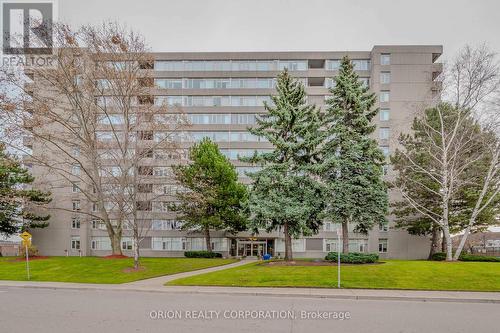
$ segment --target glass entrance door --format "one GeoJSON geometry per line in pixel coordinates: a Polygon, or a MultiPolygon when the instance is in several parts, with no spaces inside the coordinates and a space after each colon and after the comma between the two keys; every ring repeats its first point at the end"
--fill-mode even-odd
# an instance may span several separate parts
{"type": "Polygon", "coordinates": [[[267,241],[253,241],[243,240],[239,241],[238,239],[237,244],[237,255],[240,256],[245,256],[249,257],[251,256],[255,257],[259,257],[264,255],[267,254],[267,241]]]}

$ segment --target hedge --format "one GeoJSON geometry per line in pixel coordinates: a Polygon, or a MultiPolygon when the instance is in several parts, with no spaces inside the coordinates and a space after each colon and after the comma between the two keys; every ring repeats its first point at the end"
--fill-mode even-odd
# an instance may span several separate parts
{"type": "Polygon", "coordinates": [[[188,251],[184,252],[185,257],[190,258],[222,258],[222,254],[221,253],[205,251],[188,251]]]}
{"type": "Polygon", "coordinates": [[[461,254],[459,258],[460,261],[467,261],[486,262],[500,262],[500,257],[486,256],[475,255],[465,254],[461,254]]]}
{"type": "Polygon", "coordinates": [[[431,257],[431,260],[434,261],[444,261],[446,258],[446,253],[442,252],[438,252],[434,253],[431,257]]]}
{"type": "MultiPolygon", "coordinates": [[[[340,259],[341,263],[363,264],[368,263],[373,263],[378,262],[379,258],[378,254],[368,253],[361,253],[354,252],[346,254],[340,253],[340,259]]],[[[329,252],[325,259],[329,261],[338,261],[338,252],[329,252]]]]}
{"type": "MultiPolygon", "coordinates": [[[[500,258],[499,257],[487,256],[474,255],[466,254],[462,253],[459,257],[459,261],[478,262],[500,262],[500,258]]],[[[431,260],[438,261],[444,261],[446,258],[446,253],[442,252],[439,252],[432,255],[431,260]]]]}

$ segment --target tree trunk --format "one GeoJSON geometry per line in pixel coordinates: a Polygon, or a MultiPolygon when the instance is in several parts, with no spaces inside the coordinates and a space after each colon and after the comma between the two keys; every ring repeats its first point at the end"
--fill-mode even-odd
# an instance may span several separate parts
{"type": "Polygon", "coordinates": [[[349,253],[349,232],[348,230],[349,224],[348,220],[346,220],[342,222],[342,253],[349,253]]]}
{"type": "Polygon", "coordinates": [[[291,235],[290,235],[288,223],[285,223],[284,226],[285,247],[285,255],[284,260],[287,261],[291,261],[293,260],[292,247],[292,242],[291,235]]]}
{"type": "Polygon", "coordinates": [[[446,243],[446,261],[453,261],[452,251],[452,247],[451,236],[449,230],[449,228],[446,224],[443,228],[443,232],[446,243]]]}
{"type": "Polygon", "coordinates": [[[113,233],[115,234],[111,235],[110,236],[112,251],[112,255],[122,255],[121,244],[121,235],[117,234],[119,233],[113,233]]]}
{"type": "Polygon", "coordinates": [[[212,252],[211,239],[210,235],[210,231],[209,228],[205,228],[204,233],[205,231],[206,248],[208,252],[212,252]]]}
{"type": "Polygon", "coordinates": [[[436,226],[435,225],[432,229],[432,233],[430,250],[429,254],[428,259],[431,260],[433,255],[439,251],[440,233],[440,229],[436,226]]]}
{"type": "Polygon", "coordinates": [[[442,231],[441,234],[442,238],[441,236],[441,252],[446,253],[446,239],[444,235],[444,231],[442,231]]]}

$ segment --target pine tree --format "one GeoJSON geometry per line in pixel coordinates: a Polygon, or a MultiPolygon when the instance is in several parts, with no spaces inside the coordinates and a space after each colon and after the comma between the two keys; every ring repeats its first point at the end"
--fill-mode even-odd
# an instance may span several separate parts
{"type": "Polygon", "coordinates": [[[48,215],[41,215],[34,212],[35,206],[42,206],[50,202],[50,193],[46,193],[35,189],[26,189],[26,187],[32,184],[35,179],[29,173],[27,169],[23,168],[17,160],[4,152],[4,147],[0,144],[0,234],[8,236],[12,235],[30,228],[42,228],[48,226],[47,220],[51,217],[48,215]]]}
{"type": "Polygon", "coordinates": [[[302,235],[310,235],[317,232],[322,222],[320,217],[323,207],[321,184],[311,176],[311,156],[319,142],[318,130],[320,125],[319,116],[319,111],[316,107],[307,104],[306,99],[305,89],[301,82],[291,77],[286,68],[277,78],[277,94],[271,97],[273,105],[265,104],[266,114],[257,119],[257,126],[248,130],[253,134],[265,139],[274,146],[274,150],[268,153],[256,154],[252,158],[241,159],[260,165],[262,169],[249,175],[253,181],[250,194],[249,205],[254,229],[264,228],[269,231],[279,229],[283,229],[285,240],[285,260],[292,260],[292,237],[298,237],[302,235]]]}
{"type": "Polygon", "coordinates": [[[325,198],[327,205],[325,211],[326,218],[342,225],[343,252],[348,253],[348,230],[349,224],[355,225],[355,231],[366,233],[375,225],[380,223],[385,224],[388,207],[388,199],[386,186],[383,180],[384,155],[378,147],[377,141],[370,137],[377,127],[370,122],[378,114],[378,109],[374,107],[376,95],[368,92],[368,87],[364,86],[355,72],[352,64],[348,57],[344,57],[341,63],[339,74],[335,79],[335,86],[329,90],[333,95],[328,101],[322,127],[324,139],[320,155],[320,165],[319,170],[326,189],[325,198]]]}
{"type": "Polygon", "coordinates": [[[193,162],[188,165],[181,165],[173,167],[175,178],[187,191],[176,194],[180,203],[171,206],[172,210],[179,212],[179,217],[185,221],[182,228],[188,230],[196,230],[204,233],[207,251],[212,252],[210,230],[218,230],[225,229],[231,232],[235,232],[245,230],[248,216],[247,205],[248,194],[245,185],[238,182],[238,177],[234,167],[220,151],[217,144],[206,138],[199,143],[190,148],[190,158],[193,162]]]}

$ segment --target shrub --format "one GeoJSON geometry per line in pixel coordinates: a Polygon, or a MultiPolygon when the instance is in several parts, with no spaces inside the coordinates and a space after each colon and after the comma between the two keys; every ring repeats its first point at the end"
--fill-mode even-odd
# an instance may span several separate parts
{"type": "Polygon", "coordinates": [[[475,255],[465,254],[461,254],[459,258],[460,261],[466,261],[485,262],[500,262],[500,257],[487,256],[475,255]]]}
{"type": "MultiPolygon", "coordinates": [[[[348,254],[340,253],[340,259],[341,263],[363,264],[368,263],[374,263],[379,260],[379,256],[377,254],[369,253],[360,253],[355,252],[351,253],[346,253],[348,254]]],[[[329,252],[325,259],[329,261],[338,261],[338,256],[337,252],[329,252]]]]}
{"type": "MultiPolygon", "coordinates": [[[[38,255],[38,250],[36,246],[32,245],[31,244],[28,248],[28,253],[29,257],[33,257],[38,255]]],[[[19,255],[23,258],[27,257],[26,256],[26,249],[23,247],[22,246],[19,250],[19,255]]]]}
{"type": "Polygon", "coordinates": [[[444,261],[446,258],[446,253],[442,252],[438,252],[434,253],[431,257],[431,260],[434,261],[444,261]]]}
{"type": "Polygon", "coordinates": [[[222,254],[220,253],[205,251],[188,251],[184,252],[185,257],[190,258],[222,258],[222,254]]]}

